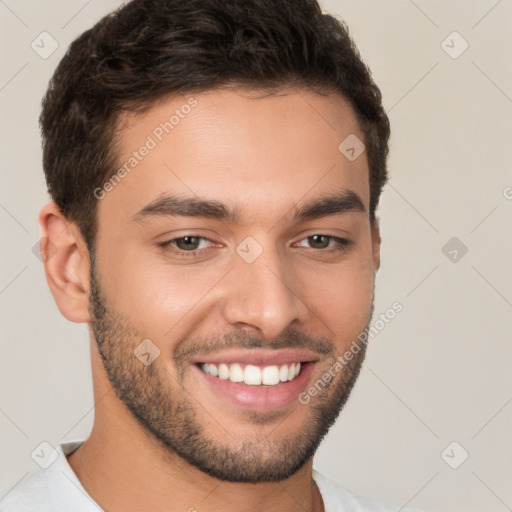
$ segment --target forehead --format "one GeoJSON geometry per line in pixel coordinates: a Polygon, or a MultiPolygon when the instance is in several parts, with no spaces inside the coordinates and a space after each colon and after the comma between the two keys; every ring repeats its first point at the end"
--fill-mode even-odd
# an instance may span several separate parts
{"type": "Polygon", "coordinates": [[[194,94],[183,94],[160,101],[142,115],[126,115],[119,123],[117,150],[118,171],[99,206],[100,213],[131,216],[163,194],[212,199],[236,207],[242,220],[269,217],[278,210],[282,216],[284,209],[325,193],[342,189],[355,192],[367,207],[369,199],[368,164],[365,150],[357,159],[349,159],[339,148],[345,141],[364,140],[353,110],[348,101],[339,94],[320,95],[306,89],[288,89],[271,94],[248,90],[215,90],[194,94]]]}

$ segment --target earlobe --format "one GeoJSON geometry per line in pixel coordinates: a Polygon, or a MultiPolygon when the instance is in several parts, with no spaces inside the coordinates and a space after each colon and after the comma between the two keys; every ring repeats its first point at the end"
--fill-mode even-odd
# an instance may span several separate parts
{"type": "Polygon", "coordinates": [[[44,265],[47,281],[51,292],[60,311],[68,320],[78,323],[86,323],[90,321],[88,308],[89,304],[89,255],[87,247],[76,224],[67,220],[53,201],[44,206],[39,215],[39,221],[42,231],[42,237],[40,241],[40,250],[44,265]]]}

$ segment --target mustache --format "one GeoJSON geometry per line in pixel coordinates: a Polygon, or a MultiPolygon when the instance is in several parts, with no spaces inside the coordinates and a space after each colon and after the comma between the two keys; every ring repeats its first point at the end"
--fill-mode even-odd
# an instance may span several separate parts
{"type": "Polygon", "coordinates": [[[190,358],[198,354],[207,355],[226,349],[262,349],[276,350],[288,348],[293,348],[309,350],[314,352],[321,356],[335,355],[338,352],[332,341],[323,336],[318,337],[314,337],[295,329],[290,329],[271,340],[266,340],[251,334],[241,332],[229,333],[223,336],[215,335],[207,338],[195,339],[181,343],[177,348],[174,354],[174,358],[175,362],[178,367],[185,365],[190,358]]]}

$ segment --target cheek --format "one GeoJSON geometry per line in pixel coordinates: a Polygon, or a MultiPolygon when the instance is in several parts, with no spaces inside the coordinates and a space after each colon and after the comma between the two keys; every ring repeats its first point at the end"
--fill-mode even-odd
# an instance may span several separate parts
{"type": "Polygon", "coordinates": [[[193,265],[169,265],[162,259],[151,257],[144,258],[128,248],[116,257],[106,258],[102,267],[102,288],[106,295],[114,300],[116,310],[122,315],[143,335],[152,338],[159,339],[179,324],[178,331],[186,324],[191,314],[201,309],[201,299],[211,290],[223,275],[222,269],[202,267],[193,265]]]}
{"type": "Polygon", "coordinates": [[[307,304],[322,320],[325,325],[331,330],[330,334],[342,339],[344,344],[356,338],[359,333],[366,328],[372,304],[374,274],[370,259],[354,258],[349,261],[327,270],[323,273],[316,273],[303,280],[303,288],[308,290],[307,294],[308,300],[307,304]]]}
{"type": "MultiPolygon", "coordinates": [[[[197,325],[197,320],[205,321],[226,282],[225,275],[230,267],[229,262],[216,265],[200,264],[177,265],[167,264],[164,259],[151,257],[141,258],[140,252],[125,245],[123,249],[104,255],[101,262],[101,286],[104,293],[114,302],[116,310],[144,337],[157,340],[181,338],[197,325]]],[[[371,305],[373,289],[373,268],[369,248],[363,247],[339,264],[316,263],[309,265],[300,259],[290,263],[285,276],[306,306],[312,311],[311,322],[319,322],[320,329],[327,329],[326,335],[343,338],[343,343],[350,343],[366,326],[371,305]]]]}

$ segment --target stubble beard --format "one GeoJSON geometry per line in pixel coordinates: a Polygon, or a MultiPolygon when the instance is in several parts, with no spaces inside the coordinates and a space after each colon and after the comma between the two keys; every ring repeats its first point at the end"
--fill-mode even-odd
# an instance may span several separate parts
{"type": "MultiPolygon", "coordinates": [[[[222,415],[212,420],[186,387],[184,378],[187,373],[186,358],[180,357],[179,346],[174,359],[178,373],[172,374],[161,359],[145,367],[135,356],[134,351],[144,338],[130,323],[129,318],[124,318],[106,305],[107,301],[100,289],[92,258],[90,278],[90,303],[91,325],[106,374],[116,394],[147,434],[158,442],[169,459],[177,455],[206,474],[223,481],[252,483],[280,481],[290,477],[312,458],[318,447],[344,406],[358,377],[366,353],[366,344],[361,345],[361,349],[325,387],[319,386],[318,394],[306,404],[292,404],[293,410],[300,406],[304,412],[299,433],[291,438],[288,433],[279,435],[280,425],[285,425],[289,413],[275,412],[264,413],[246,411],[244,418],[256,428],[265,425],[275,424],[267,436],[241,437],[231,430],[229,421],[220,426],[225,432],[224,443],[208,433],[212,425],[218,430],[222,415]]],[[[228,339],[222,338],[223,345],[244,348],[266,347],[281,348],[288,346],[315,347],[322,355],[322,364],[327,372],[339,354],[330,340],[323,338],[312,338],[301,332],[290,330],[271,343],[257,339],[244,333],[238,333],[228,339]]],[[[191,346],[211,347],[211,341],[203,340],[191,346]]],[[[373,314],[373,299],[366,328],[368,328],[373,314]]],[[[190,346],[182,354],[190,352],[190,346]]]]}

